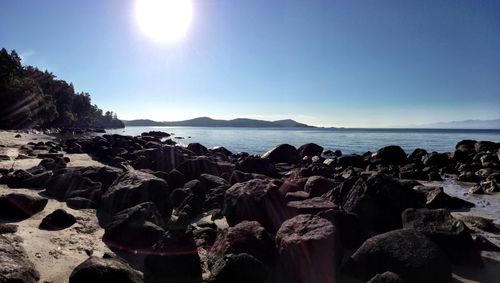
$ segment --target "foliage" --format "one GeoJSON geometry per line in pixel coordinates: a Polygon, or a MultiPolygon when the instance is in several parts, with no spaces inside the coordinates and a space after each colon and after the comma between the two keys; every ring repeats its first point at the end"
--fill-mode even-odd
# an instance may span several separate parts
{"type": "Polygon", "coordinates": [[[76,93],[72,84],[65,81],[56,79],[55,75],[47,71],[43,71],[31,66],[22,66],[21,59],[14,49],[10,54],[4,47],[0,52],[0,128],[9,129],[40,127],[74,127],[83,128],[87,127],[110,128],[119,128],[124,127],[123,122],[118,119],[115,113],[108,111],[104,116],[102,110],[92,104],[90,94],[84,92],[76,93]]]}

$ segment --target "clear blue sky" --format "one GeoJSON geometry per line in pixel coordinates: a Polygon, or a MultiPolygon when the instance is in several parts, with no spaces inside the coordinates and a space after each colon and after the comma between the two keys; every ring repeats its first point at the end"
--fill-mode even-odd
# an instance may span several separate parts
{"type": "Polygon", "coordinates": [[[193,0],[194,10],[193,22],[185,38],[176,43],[158,43],[141,32],[134,16],[134,0],[91,0],[79,1],[57,0],[0,0],[0,47],[15,49],[22,55],[24,63],[51,71],[60,78],[74,83],[76,90],[91,93],[93,101],[105,110],[113,110],[123,119],[148,118],[158,120],[178,120],[204,116],[223,119],[239,117],[270,119],[290,118],[315,125],[330,126],[379,127],[418,124],[439,121],[500,118],[500,0],[395,0],[391,1],[325,0],[193,0]]]}

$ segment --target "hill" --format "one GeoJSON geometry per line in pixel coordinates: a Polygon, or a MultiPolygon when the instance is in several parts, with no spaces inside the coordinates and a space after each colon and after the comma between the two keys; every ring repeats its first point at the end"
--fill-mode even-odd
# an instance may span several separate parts
{"type": "Polygon", "coordinates": [[[238,118],[230,120],[222,120],[214,119],[207,117],[200,117],[181,121],[164,122],[160,122],[144,119],[124,121],[125,126],[180,126],[203,127],[255,127],[259,128],[284,127],[306,128],[310,128],[314,126],[312,126],[297,122],[291,119],[274,121],[269,121],[252,119],[244,118],[238,118]]]}
{"type": "Polygon", "coordinates": [[[459,121],[443,122],[420,125],[419,124],[418,128],[431,128],[454,129],[500,129],[500,119],[493,120],[469,120],[459,121]]]}

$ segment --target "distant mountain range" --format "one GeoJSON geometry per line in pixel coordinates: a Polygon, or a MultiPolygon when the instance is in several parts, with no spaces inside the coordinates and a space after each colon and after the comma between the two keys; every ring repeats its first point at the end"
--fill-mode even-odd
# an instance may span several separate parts
{"type": "Polygon", "coordinates": [[[123,120],[125,126],[180,126],[203,127],[257,127],[261,128],[280,127],[307,128],[311,128],[315,127],[297,122],[293,120],[289,119],[273,121],[258,120],[254,119],[240,118],[229,120],[219,120],[206,117],[200,117],[192,119],[180,121],[168,122],[160,122],[146,119],[132,120],[123,120]]]}
{"type": "Polygon", "coordinates": [[[495,120],[467,120],[461,121],[443,122],[427,124],[417,126],[417,128],[431,128],[454,129],[500,129],[500,118],[495,120]]]}

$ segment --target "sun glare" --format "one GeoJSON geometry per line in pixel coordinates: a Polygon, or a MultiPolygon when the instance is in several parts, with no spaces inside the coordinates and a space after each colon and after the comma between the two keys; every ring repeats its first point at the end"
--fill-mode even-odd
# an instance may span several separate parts
{"type": "Polygon", "coordinates": [[[192,19],[193,13],[192,0],[136,0],[135,11],[137,22],[142,32],[153,39],[160,42],[173,42],[178,41],[184,38],[189,29],[192,19]]]}

